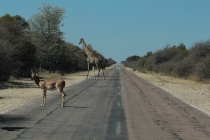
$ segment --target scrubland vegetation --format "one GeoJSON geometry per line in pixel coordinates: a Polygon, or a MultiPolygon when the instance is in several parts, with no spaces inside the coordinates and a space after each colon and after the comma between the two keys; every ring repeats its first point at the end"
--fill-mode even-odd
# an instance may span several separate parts
{"type": "Polygon", "coordinates": [[[122,61],[122,64],[127,67],[133,68],[133,70],[137,70],[143,72],[153,72],[176,77],[185,78],[190,78],[194,80],[209,81],[210,79],[210,40],[205,41],[197,42],[188,49],[186,47],[183,43],[177,46],[172,46],[168,45],[161,49],[155,52],[148,52],[145,56],[141,57],[136,55],[128,57],[125,61],[122,61]]]}

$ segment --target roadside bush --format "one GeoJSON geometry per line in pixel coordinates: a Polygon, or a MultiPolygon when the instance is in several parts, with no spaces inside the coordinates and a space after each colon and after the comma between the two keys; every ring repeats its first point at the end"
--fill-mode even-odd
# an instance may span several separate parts
{"type": "Polygon", "coordinates": [[[151,71],[164,74],[186,78],[192,75],[192,76],[196,76],[199,80],[206,79],[210,79],[210,40],[206,40],[208,41],[204,41],[196,43],[188,50],[184,44],[180,44],[176,46],[171,47],[168,45],[164,48],[155,52],[156,53],[148,52],[144,57],[140,57],[137,61],[135,56],[128,57],[127,61],[123,61],[123,64],[126,64],[126,66],[140,70],[144,70],[151,71]]]}
{"type": "Polygon", "coordinates": [[[185,45],[183,44],[178,44],[180,45],[175,48],[178,50],[178,54],[176,56],[174,61],[179,62],[177,61],[181,61],[185,58],[189,56],[189,50],[187,50],[185,45]]]}
{"type": "Polygon", "coordinates": [[[175,68],[174,69],[174,75],[180,77],[186,78],[190,75],[191,75],[193,70],[193,66],[191,62],[190,58],[188,58],[184,59],[184,60],[177,63],[175,68]]]}
{"type": "Polygon", "coordinates": [[[153,67],[152,62],[147,60],[144,66],[144,69],[149,71],[153,71],[153,67]]]}
{"type": "Polygon", "coordinates": [[[153,54],[152,57],[155,64],[158,64],[166,62],[172,60],[174,56],[176,56],[178,54],[178,50],[174,47],[167,46],[162,50],[160,50],[153,54]]]}
{"type": "Polygon", "coordinates": [[[111,58],[107,59],[105,61],[105,66],[110,66],[116,63],[116,61],[115,61],[111,58]]]}
{"type": "Polygon", "coordinates": [[[196,64],[195,68],[195,72],[194,73],[197,78],[201,80],[202,79],[207,80],[205,79],[210,79],[210,55],[207,56],[209,57],[207,57],[202,61],[196,64]]]}
{"type": "Polygon", "coordinates": [[[210,54],[210,40],[206,41],[200,42],[194,44],[193,47],[188,51],[190,51],[190,55],[192,58],[192,59],[195,63],[200,61],[200,60],[204,58],[209,54],[210,54]]]}
{"type": "Polygon", "coordinates": [[[173,73],[176,63],[172,62],[174,61],[169,61],[164,63],[163,63],[159,65],[159,67],[158,72],[163,74],[170,75],[173,73]]]}
{"type": "Polygon", "coordinates": [[[143,58],[145,57],[141,58],[140,59],[136,61],[136,69],[140,71],[142,71],[144,68],[144,66],[147,60],[147,58],[143,58]]]}

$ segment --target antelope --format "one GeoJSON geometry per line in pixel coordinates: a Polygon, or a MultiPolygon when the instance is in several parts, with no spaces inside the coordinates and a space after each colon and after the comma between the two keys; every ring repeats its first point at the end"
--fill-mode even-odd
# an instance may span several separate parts
{"type": "Polygon", "coordinates": [[[44,80],[40,80],[37,75],[37,71],[42,67],[40,65],[40,68],[36,69],[38,70],[32,71],[36,68],[35,67],[32,69],[31,70],[31,80],[34,80],[37,86],[38,85],[42,90],[42,101],[41,106],[45,106],[46,104],[46,98],[47,90],[55,90],[57,89],[60,93],[62,97],[62,102],[61,106],[62,108],[65,104],[65,98],[66,94],[64,93],[63,89],[65,86],[65,81],[61,79],[52,79],[44,80]]]}

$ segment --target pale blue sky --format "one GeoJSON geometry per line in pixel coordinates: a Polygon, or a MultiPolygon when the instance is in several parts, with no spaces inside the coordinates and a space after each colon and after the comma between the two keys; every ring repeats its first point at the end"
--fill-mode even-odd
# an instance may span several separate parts
{"type": "Polygon", "coordinates": [[[210,0],[0,0],[0,17],[7,13],[13,16],[18,14],[27,20],[34,14],[39,13],[38,7],[41,7],[43,2],[55,6],[63,7],[66,11],[64,15],[65,17],[63,21],[64,25],[61,30],[65,33],[65,41],[72,43],[77,46],[82,47],[79,43],[80,38],[84,38],[87,44],[91,44],[93,48],[99,52],[107,58],[111,58],[118,62],[124,61],[127,57],[134,55],[143,56],[149,51],[155,52],[168,44],[173,45],[178,45],[183,42],[189,49],[194,43],[201,41],[205,41],[210,39],[210,0]]]}

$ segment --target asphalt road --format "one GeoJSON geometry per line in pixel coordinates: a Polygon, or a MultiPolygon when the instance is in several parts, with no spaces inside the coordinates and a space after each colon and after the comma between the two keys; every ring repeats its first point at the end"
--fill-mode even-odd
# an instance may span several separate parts
{"type": "Polygon", "coordinates": [[[5,140],[13,139],[18,140],[74,140],[143,140],[201,140],[210,139],[210,120],[207,115],[176,98],[170,94],[129,72],[124,69],[118,67],[105,71],[106,81],[101,76],[98,80],[94,80],[91,77],[68,87],[64,88],[65,93],[67,94],[65,107],[61,108],[61,97],[57,91],[54,92],[47,96],[47,103],[45,107],[40,107],[41,102],[41,98],[38,98],[18,108],[0,116],[0,139],[5,140]]]}
{"type": "MultiPolygon", "coordinates": [[[[115,69],[106,70],[106,81],[101,77],[97,80],[95,80],[91,77],[73,85],[64,88],[65,93],[67,94],[66,99],[66,105],[62,108],[60,107],[61,103],[61,98],[60,94],[56,91],[52,93],[47,95],[47,103],[45,107],[40,107],[41,102],[41,98],[36,99],[31,102],[24,105],[14,110],[0,116],[0,139],[5,140],[11,139],[20,140],[30,139],[31,140],[43,140],[47,139],[54,140],[94,140],[103,139],[110,140],[123,139],[127,139],[127,132],[125,124],[125,116],[124,112],[123,107],[118,104],[121,99],[118,95],[120,88],[120,79],[119,70],[115,69]]],[[[40,92],[41,95],[41,89],[40,92]]]]}

